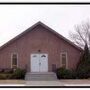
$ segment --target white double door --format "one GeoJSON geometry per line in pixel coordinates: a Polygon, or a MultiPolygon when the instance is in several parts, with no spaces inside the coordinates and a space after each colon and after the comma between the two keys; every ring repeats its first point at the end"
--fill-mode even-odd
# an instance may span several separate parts
{"type": "Polygon", "coordinates": [[[48,55],[46,54],[31,54],[31,72],[48,72],[48,55]]]}

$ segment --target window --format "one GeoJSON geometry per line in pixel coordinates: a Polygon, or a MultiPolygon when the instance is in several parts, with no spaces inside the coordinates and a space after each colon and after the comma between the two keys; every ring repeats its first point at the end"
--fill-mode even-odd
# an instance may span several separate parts
{"type": "Polygon", "coordinates": [[[43,57],[47,57],[44,55],[40,56],[43,57]]]}
{"type": "Polygon", "coordinates": [[[35,54],[33,57],[37,57],[35,54]]]}
{"type": "Polygon", "coordinates": [[[13,68],[17,68],[17,61],[18,57],[17,54],[12,54],[11,59],[12,59],[12,63],[11,67],[13,68]]]}
{"type": "Polygon", "coordinates": [[[63,53],[61,53],[61,67],[67,68],[67,53],[65,52],[63,53]]]}

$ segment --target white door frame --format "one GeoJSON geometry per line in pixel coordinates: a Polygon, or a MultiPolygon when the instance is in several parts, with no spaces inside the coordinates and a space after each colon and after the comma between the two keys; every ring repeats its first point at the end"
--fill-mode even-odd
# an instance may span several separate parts
{"type": "Polygon", "coordinates": [[[39,72],[39,67],[38,62],[39,64],[39,59],[37,58],[39,58],[38,54],[31,54],[31,59],[30,58],[31,62],[31,72],[39,72]],[[35,65],[36,66],[38,67],[34,67],[34,65],[33,63],[37,63],[35,65]],[[35,57],[32,56],[36,55],[36,57],[35,57]],[[32,58],[33,57],[33,60],[32,58]],[[37,59],[38,59],[38,60],[37,61],[37,59]]]}
{"type": "MultiPolygon", "coordinates": [[[[43,53],[33,53],[31,54],[30,55],[30,69],[32,73],[33,71],[31,69],[31,65],[32,67],[31,62],[32,64],[31,59],[31,55],[36,54],[41,55],[39,54],[44,54],[45,55],[46,54],[47,58],[46,66],[47,64],[46,68],[47,66],[46,71],[43,72],[46,72],[48,72],[48,55],[49,54],[43,53]]],[[[41,72],[43,71],[40,71],[40,68],[39,71],[40,72],[41,72]]]]}
{"type": "Polygon", "coordinates": [[[48,54],[42,53],[38,56],[40,56],[40,60],[41,66],[39,66],[40,68],[40,72],[48,72],[48,54]],[[45,57],[43,57],[41,56],[45,55],[45,57]]]}

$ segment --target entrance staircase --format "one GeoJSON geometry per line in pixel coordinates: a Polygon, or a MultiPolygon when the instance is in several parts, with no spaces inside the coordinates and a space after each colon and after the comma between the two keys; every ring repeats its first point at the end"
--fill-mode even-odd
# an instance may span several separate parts
{"type": "Polygon", "coordinates": [[[25,76],[25,80],[30,81],[28,80],[32,81],[43,80],[47,80],[45,81],[50,80],[57,80],[57,77],[55,73],[53,72],[27,72],[25,76]]]}

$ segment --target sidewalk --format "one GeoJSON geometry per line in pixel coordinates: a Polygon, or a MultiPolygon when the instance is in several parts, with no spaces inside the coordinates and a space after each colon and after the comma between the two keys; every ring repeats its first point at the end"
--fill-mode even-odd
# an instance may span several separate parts
{"type": "Polygon", "coordinates": [[[58,80],[54,81],[26,81],[26,85],[29,86],[64,86],[64,84],[58,80]]]}
{"type": "Polygon", "coordinates": [[[28,86],[90,86],[90,80],[59,80],[55,81],[27,81],[26,84],[28,86]]]}
{"type": "Polygon", "coordinates": [[[0,86],[90,86],[90,79],[86,80],[87,79],[79,80],[80,79],[76,80],[75,79],[73,80],[62,80],[48,81],[32,81],[18,80],[0,80],[0,86]]]}

